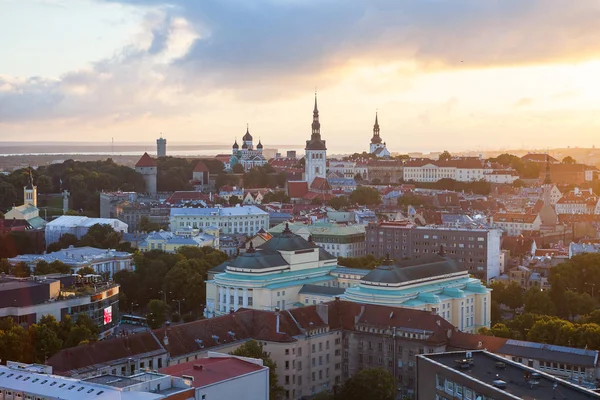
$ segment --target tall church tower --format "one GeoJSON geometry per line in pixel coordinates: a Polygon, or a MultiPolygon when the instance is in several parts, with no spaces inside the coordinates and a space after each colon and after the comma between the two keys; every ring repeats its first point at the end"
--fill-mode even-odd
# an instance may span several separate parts
{"type": "Polygon", "coordinates": [[[371,138],[370,149],[369,153],[373,154],[378,148],[383,147],[382,144],[382,140],[380,136],[380,128],[378,122],[378,116],[376,112],[375,124],[374,122],[373,133],[373,137],[371,138]]]}
{"type": "Polygon", "coordinates": [[[317,103],[317,95],[315,92],[315,102],[314,106],[311,139],[306,141],[305,154],[305,167],[304,180],[307,181],[309,186],[310,186],[316,177],[326,178],[326,142],[321,139],[320,129],[319,114],[317,103]]]}
{"type": "Polygon", "coordinates": [[[167,143],[166,139],[162,137],[162,132],[160,138],[156,140],[157,146],[157,158],[166,157],[166,143],[167,143]]]}
{"type": "Polygon", "coordinates": [[[28,170],[27,184],[24,188],[24,204],[29,204],[37,208],[37,187],[33,183],[32,170],[30,166],[28,170]]]}

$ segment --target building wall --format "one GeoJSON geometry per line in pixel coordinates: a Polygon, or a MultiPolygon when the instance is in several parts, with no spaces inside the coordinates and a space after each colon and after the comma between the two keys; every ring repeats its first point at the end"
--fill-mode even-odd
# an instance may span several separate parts
{"type": "Polygon", "coordinates": [[[250,235],[255,235],[260,229],[269,230],[269,214],[261,214],[257,215],[251,214],[249,215],[220,216],[212,215],[177,215],[171,216],[170,221],[171,230],[184,227],[193,227],[202,228],[212,226],[219,227],[224,234],[243,233],[250,235]]]}
{"type": "Polygon", "coordinates": [[[243,392],[243,400],[269,400],[269,369],[266,368],[244,375],[199,388],[195,390],[195,400],[220,399],[235,399],[240,398],[243,392]]]}
{"type": "Polygon", "coordinates": [[[515,397],[508,392],[494,389],[491,385],[487,385],[471,379],[455,370],[433,363],[426,359],[419,357],[417,359],[417,390],[416,394],[418,400],[431,400],[460,398],[456,386],[460,386],[460,391],[462,398],[469,398],[467,392],[471,392],[471,399],[477,399],[477,395],[482,395],[481,399],[508,400],[514,400],[515,397]]]}
{"type": "Polygon", "coordinates": [[[326,150],[306,150],[305,167],[305,179],[308,183],[310,187],[310,185],[316,177],[326,178],[327,167],[326,154],[326,150]]]}

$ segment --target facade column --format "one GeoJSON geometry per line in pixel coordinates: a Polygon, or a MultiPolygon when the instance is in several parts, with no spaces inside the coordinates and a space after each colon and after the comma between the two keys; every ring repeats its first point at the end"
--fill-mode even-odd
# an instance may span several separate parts
{"type": "Polygon", "coordinates": [[[239,307],[238,294],[238,288],[234,288],[234,298],[233,307],[236,312],[239,307]]]}
{"type": "Polygon", "coordinates": [[[243,288],[243,307],[245,307],[245,309],[248,305],[248,292],[247,288],[243,288]]]}
{"type": "Polygon", "coordinates": [[[221,311],[222,307],[221,306],[223,303],[223,287],[221,286],[217,286],[218,292],[218,298],[215,305],[215,311],[221,311]]]}
{"type": "Polygon", "coordinates": [[[231,307],[230,302],[230,289],[228,286],[226,289],[226,308],[225,312],[228,313],[229,313],[231,307]]]}

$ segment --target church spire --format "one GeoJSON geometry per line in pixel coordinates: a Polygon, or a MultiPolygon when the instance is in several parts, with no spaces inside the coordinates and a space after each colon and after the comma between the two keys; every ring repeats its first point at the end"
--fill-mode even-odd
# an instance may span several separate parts
{"type": "MultiPolygon", "coordinates": [[[[371,144],[374,145],[380,145],[382,141],[380,137],[380,129],[378,121],[378,113],[376,110],[375,124],[374,122],[373,131],[373,135],[371,140],[371,144]]],[[[373,151],[373,149],[371,149],[371,154],[373,151]]]]}
{"type": "Polygon", "coordinates": [[[550,175],[550,157],[548,153],[546,153],[546,164],[545,177],[544,184],[550,184],[552,183],[550,175]]]}
{"type": "Polygon", "coordinates": [[[317,102],[317,93],[315,90],[315,101],[313,113],[312,132],[311,140],[320,140],[320,129],[319,114],[317,102]]]}

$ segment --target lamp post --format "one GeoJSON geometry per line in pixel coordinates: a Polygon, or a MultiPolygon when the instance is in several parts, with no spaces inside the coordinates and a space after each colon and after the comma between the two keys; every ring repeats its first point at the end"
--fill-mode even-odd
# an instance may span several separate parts
{"type": "Polygon", "coordinates": [[[591,286],[592,288],[591,292],[592,298],[594,297],[594,293],[595,283],[585,283],[586,286],[591,286]]]}
{"type": "Polygon", "coordinates": [[[178,304],[178,312],[181,317],[181,301],[183,301],[186,299],[177,300],[179,299],[175,299],[172,301],[176,301],[178,304]]]}

